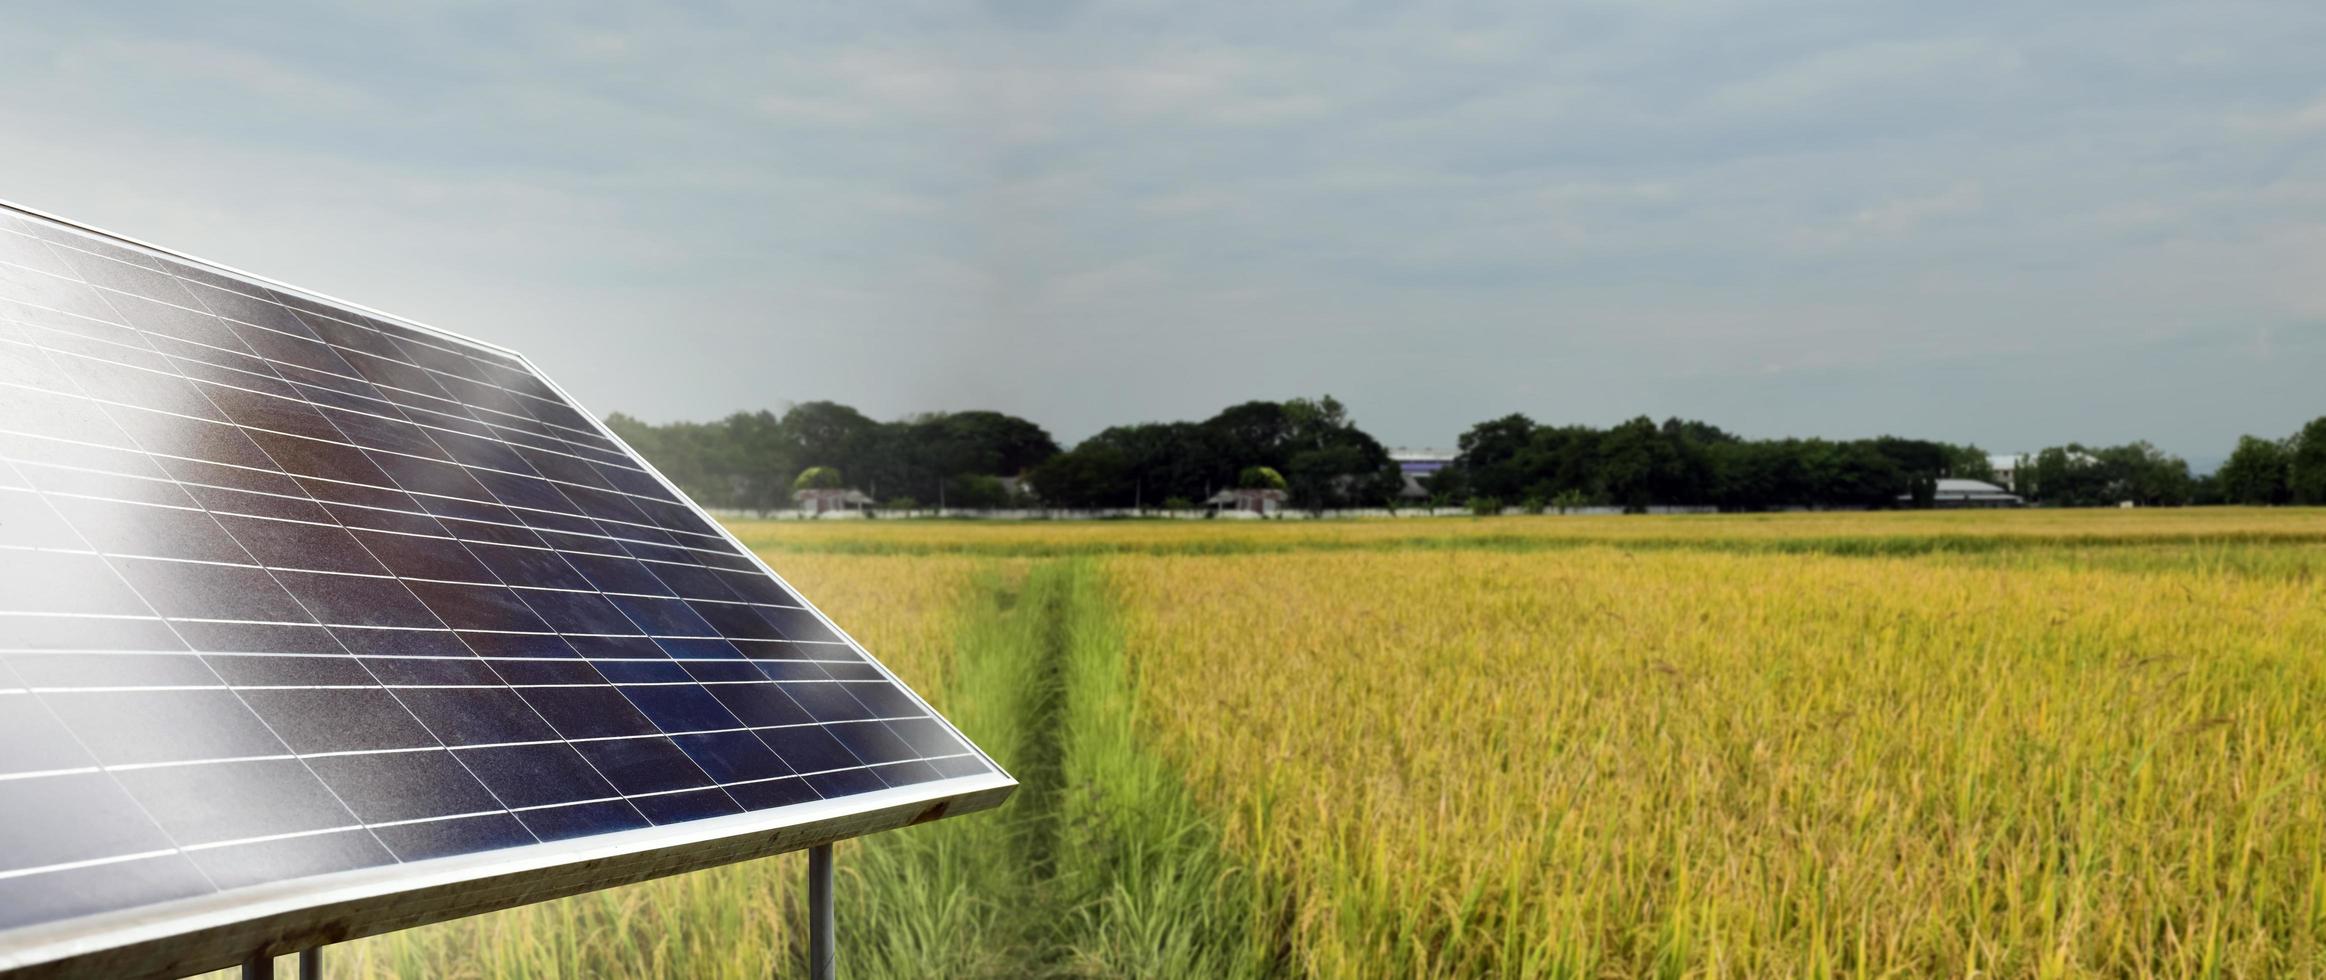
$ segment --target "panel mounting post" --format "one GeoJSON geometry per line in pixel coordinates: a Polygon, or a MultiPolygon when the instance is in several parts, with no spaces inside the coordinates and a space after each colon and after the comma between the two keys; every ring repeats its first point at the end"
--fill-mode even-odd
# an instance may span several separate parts
{"type": "Polygon", "coordinates": [[[274,972],[274,956],[269,952],[262,951],[254,954],[244,961],[241,970],[241,980],[273,980],[274,972]]]}
{"type": "Polygon", "coordinates": [[[320,945],[301,949],[298,955],[298,980],[321,980],[322,972],[320,945]]]}
{"type": "Polygon", "coordinates": [[[836,963],[834,945],[833,846],[829,843],[811,847],[808,852],[809,977],[813,980],[836,980],[836,963]]]}

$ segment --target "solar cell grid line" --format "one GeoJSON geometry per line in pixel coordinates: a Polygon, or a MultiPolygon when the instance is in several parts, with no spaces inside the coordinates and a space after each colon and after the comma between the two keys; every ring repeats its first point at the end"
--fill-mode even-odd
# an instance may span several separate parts
{"type": "MultiPolygon", "coordinates": [[[[386,351],[375,345],[344,343],[345,334],[337,339],[314,333],[315,318],[319,317],[345,327],[358,327],[346,319],[349,314],[323,306],[301,302],[294,295],[271,293],[267,297],[243,296],[286,306],[292,320],[306,324],[307,330],[298,332],[286,331],[279,324],[271,326],[254,318],[241,321],[253,326],[329,346],[341,352],[392,361],[447,379],[458,379],[460,383],[499,389],[507,395],[532,399],[573,421],[579,418],[571,409],[537,393],[504,387],[488,378],[465,377],[459,370],[447,370],[445,365],[480,364],[474,357],[416,339],[417,335],[395,331],[391,325],[375,321],[361,326],[390,336],[376,338],[388,346],[386,351]],[[439,351],[451,357],[450,361],[412,356],[409,352],[415,348],[439,351]]],[[[475,410],[483,410],[515,420],[562,429],[561,438],[577,437],[594,447],[612,449],[609,441],[595,433],[568,423],[539,418],[542,413],[526,410],[522,401],[504,402],[518,407],[524,414],[512,413],[503,408],[476,405],[475,410]]],[[[436,400],[454,401],[448,393],[402,388],[411,393],[436,400]]],[[[218,287],[229,293],[240,293],[232,279],[202,284],[218,287]]],[[[61,246],[81,251],[71,242],[51,242],[61,246]]],[[[102,288],[118,288],[118,284],[99,282],[102,288]]],[[[183,298],[174,293],[171,298],[183,298]]]]}
{"type": "MultiPolygon", "coordinates": [[[[393,475],[391,475],[391,480],[393,480],[393,475]]],[[[390,688],[393,689],[393,687],[390,688]]],[[[704,774],[707,775],[707,773],[704,774]]]]}
{"type": "MultiPolygon", "coordinates": [[[[614,538],[614,540],[633,540],[634,543],[636,538],[614,538]]],[[[688,545],[688,549],[695,549],[695,547],[691,547],[691,545],[688,545]]],[[[644,545],[644,542],[640,542],[640,545],[644,545]]],[[[684,531],[681,532],[684,533],[684,531]]],[[[651,559],[648,560],[651,561],[651,559]]]]}
{"type": "MultiPolygon", "coordinates": [[[[588,493],[602,492],[550,474],[519,473],[500,468],[455,459],[455,464],[478,472],[493,473],[525,479],[537,479],[554,486],[569,487],[588,493]]],[[[615,488],[604,492],[616,497],[625,497],[657,507],[666,507],[669,503],[661,497],[636,493],[628,489],[615,488]]],[[[281,393],[266,392],[252,388],[241,388],[211,379],[203,379],[204,384],[250,394],[294,401],[281,393]]],[[[104,361],[88,351],[80,351],[75,354],[85,360],[113,364],[134,369],[162,373],[150,365],[128,364],[116,361],[104,361]]],[[[696,538],[716,540],[716,535],[699,527],[667,527],[668,532],[683,534],[696,538]]],[[[343,417],[352,415],[367,418],[387,418],[361,411],[334,409],[326,409],[343,417]]],[[[427,432],[458,436],[457,431],[428,425],[427,432]]],[[[624,519],[623,524],[642,529],[654,526],[624,519]]],[[[207,420],[223,424],[241,425],[231,419],[221,420],[207,420]]],[[[272,431],[256,425],[243,427],[255,431],[272,431]]],[[[373,443],[365,447],[373,449],[393,449],[373,443]]],[[[515,465],[526,465],[520,460],[510,457],[515,465]]],[[[188,362],[173,359],[174,364],[182,366],[188,362]]],[[[312,438],[314,433],[292,433],[312,438]]],[[[104,343],[118,345],[117,341],[108,340],[104,343]]],[[[570,515],[575,511],[560,511],[570,515]]],[[[36,325],[33,329],[47,329],[36,325]]],[[[162,414],[181,414],[171,413],[164,410],[162,414]]]]}
{"type": "MultiPolygon", "coordinates": [[[[134,784],[108,769],[108,773],[126,798],[140,809],[169,842],[172,849],[184,856],[184,827],[173,828],[160,817],[156,816],[154,804],[140,795],[134,784]]],[[[28,684],[28,690],[52,716],[63,722],[67,732],[72,733],[76,744],[102,764],[110,753],[101,752],[102,744],[93,746],[54,700],[29,690],[28,684]]],[[[273,746],[289,752],[291,747],[265,718],[256,711],[239,692],[227,691],[252,722],[273,742],[273,746]]],[[[309,783],[304,788],[319,788],[332,799],[348,822],[354,822],[354,814],[328,785],[321,782],[309,766],[306,771],[309,783]]],[[[118,567],[108,564],[106,568],[140,604],[155,612],[159,612],[118,567]]],[[[220,887],[218,868],[207,868],[189,859],[188,864],[211,887],[220,887]]],[[[63,525],[86,543],[87,539],[62,512],[57,511],[53,502],[43,500],[63,525]]],[[[206,659],[197,655],[194,659],[211,676],[223,683],[224,678],[211,668],[206,659]]],[[[248,804],[256,801],[248,797],[226,799],[226,805],[248,804]]],[[[23,667],[15,662],[18,658],[10,657],[12,672],[22,679],[23,667]]],[[[254,741],[258,739],[257,732],[245,729],[245,735],[254,741]]],[[[173,639],[183,644],[184,637],[173,632],[173,639]]],[[[91,690],[97,694],[111,689],[100,687],[91,690]]],[[[228,711],[221,702],[215,710],[228,711]]],[[[163,619],[163,626],[168,629],[167,619],[163,619]]],[[[105,558],[99,556],[97,561],[104,562],[105,558]]],[[[128,693],[148,693],[133,690],[128,693]]],[[[320,800],[313,800],[317,804],[320,808],[320,800]]],[[[375,834],[375,844],[379,843],[375,834]]]]}
{"type": "Polygon", "coordinates": [[[304,930],[351,936],[809,845],[999,803],[1015,783],[878,662],[517,354],[0,203],[0,797],[24,817],[0,833],[0,973],[27,967],[97,974],[191,972],[232,962],[304,930]]]}
{"type": "MultiPolygon", "coordinates": [[[[321,392],[329,390],[335,395],[364,400],[373,403],[374,410],[387,411],[405,411],[393,402],[377,397],[377,389],[372,389],[369,383],[354,377],[342,375],[326,375],[339,378],[352,385],[359,385],[374,392],[367,395],[360,391],[329,389],[281,375],[281,370],[301,370],[286,364],[277,370],[276,381],[299,389],[321,392]]],[[[243,351],[197,341],[185,341],[178,338],[165,338],[176,344],[180,343],[235,357],[248,357],[247,348],[243,351]]],[[[613,488],[617,493],[665,502],[669,500],[667,495],[659,493],[640,493],[641,486],[635,481],[624,481],[625,485],[613,488]]],[[[561,440],[552,440],[561,442],[567,449],[533,446],[540,451],[578,459],[583,458],[567,451],[571,446],[561,440]]],[[[198,362],[255,377],[257,373],[235,365],[198,362]]],[[[118,345],[118,341],[101,337],[87,339],[97,343],[118,345]]],[[[107,296],[117,303],[123,294],[107,291],[107,296]]],[[[190,359],[171,353],[171,360],[183,363],[190,359]]],[[[83,316],[84,314],[65,311],[55,311],[65,316],[83,316]]],[[[429,426],[439,431],[450,432],[457,431],[439,426],[429,426]]],[[[455,417],[433,412],[440,419],[450,420],[455,417]]],[[[204,377],[205,382],[223,383],[214,377],[204,377]]],[[[253,393],[281,397],[270,392],[253,391],[253,393]]],[[[620,466],[623,471],[637,472],[632,467],[620,466]]],[[[125,365],[135,367],[144,367],[140,365],[125,365]]]]}
{"type": "MultiPolygon", "coordinates": [[[[57,469],[78,471],[96,475],[175,484],[184,487],[294,500],[310,500],[306,494],[282,494],[265,491],[248,490],[197,481],[126,474],[113,470],[56,463],[52,461],[32,461],[0,450],[0,459],[57,469]]],[[[545,551],[559,550],[540,543],[525,543],[507,540],[483,541],[458,535],[432,534],[404,529],[366,528],[384,534],[469,541],[503,547],[545,551]]],[[[604,535],[575,534],[570,536],[614,542],[603,546],[618,550],[590,552],[569,546],[565,551],[614,557],[625,557],[619,550],[624,544],[645,545],[650,543],[604,535]]],[[[54,490],[53,495],[161,507],[196,508],[87,493],[54,490]]],[[[405,517],[433,520],[441,524],[445,519],[424,512],[385,507],[349,504],[345,506],[405,517]]],[[[229,511],[230,516],[287,523],[338,526],[330,522],[272,515],[229,511]]],[[[640,561],[659,566],[688,565],[665,557],[645,557],[630,555],[640,561]]],[[[478,524],[525,530],[522,524],[461,520],[461,524],[478,524]]],[[[0,423],[0,435],[16,435],[21,433],[0,423]]],[[[683,550],[700,553],[710,553],[707,549],[691,546],[681,546],[683,550]]],[[[46,441],[73,442],[40,435],[30,435],[46,441]]],[[[150,454],[157,458],[167,460],[181,459],[167,454],[150,454]]],[[[79,443],[91,449],[107,448],[93,443],[79,443]]],[[[713,570],[732,573],[734,569],[721,567],[713,570]]],[[[758,603],[787,607],[788,603],[758,603]]],[[[688,596],[712,601],[703,596],[688,596]]]]}
{"type": "MultiPolygon", "coordinates": [[[[419,718],[418,714],[414,713],[402,697],[396,694],[397,687],[381,682],[376,672],[371,671],[369,666],[365,664],[365,669],[374,681],[380,683],[382,689],[388,691],[390,697],[394,699],[399,707],[403,708],[420,727],[438,740],[440,744],[445,744],[442,736],[436,734],[425,721],[419,718]]],[[[458,752],[448,753],[478,784],[504,812],[510,811],[507,802],[502,799],[500,794],[481,777],[477,775],[475,771],[458,752]]],[[[449,627],[453,624],[442,615],[425,600],[409,581],[400,581],[408,595],[424,608],[428,608],[430,615],[434,617],[440,625],[449,627]]],[[[364,543],[362,539],[355,537],[351,534],[349,539],[354,541],[355,547],[374,562],[383,568],[392,567],[386,562],[382,562],[378,553],[369,545],[364,543]]],[[[543,726],[549,727],[548,719],[541,714],[538,707],[527,702],[526,707],[543,726]]],[[[606,774],[595,762],[585,757],[583,761],[599,779],[606,780],[606,774]]],[[[534,830],[522,820],[515,820],[516,826],[536,839],[540,839],[538,832],[534,830]]],[[[631,809],[632,815],[642,822],[648,820],[646,812],[632,804],[631,809]]],[[[492,677],[506,686],[507,679],[501,676],[498,670],[487,662],[486,669],[493,672],[492,677]]],[[[720,794],[726,797],[728,803],[733,804],[736,812],[740,812],[742,808],[730,793],[720,789],[720,794]]],[[[323,418],[324,423],[334,432],[345,438],[345,433],[339,430],[337,425],[327,418],[323,418]]],[[[700,765],[690,758],[686,760],[687,764],[694,765],[703,776],[705,781],[711,781],[708,771],[701,771],[700,765]]],[[[261,445],[260,450],[272,459],[272,454],[267,452],[265,447],[261,445]]],[[[462,548],[466,553],[466,546],[455,542],[455,546],[462,548]]],[[[394,474],[387,474],[390,481],[394,481],[394,474]]],[[[298,601],[298,597],[294,593],[293,600],[298,601]]],[[[469,555],[473,561],[473,552],[469,555]]],[[[620,691],[619,687],[613,690],[620,691]]],[[[599,676],[603,677],[602,671],[599,676]]]]}
{"type": "MultiPolygon", "coordinates": [[[[534,511],[555,515],[609,523],[629,528],[675,534],[682,534],[707,541],[716,540],[715,535],[685,528],[666,528],[639,522],[601,516],[594,518],[577,512],[583,508],[576,507],[573,511],[565,511],[516,503],[503,500],[498,502],[515,510],[534,511]]],[[[449,460],[452,465],[479,472],[492,473],[523,479],[534,479],[555,486],[562,485],[579,489],[588,489],[534,474],[524,474],[465,463],[457,460],[449,460]]],[[[415,459],[427,459],[427,457],[397,451],[370,444],[363,444],[350,440],[336,443],[345,448],[363,449],[371,453],[379,453],[415,459]]],[[[254,425],[245,425],[228,420],[216,424],[231,425],[243,429],[247,432],[264,432],[268,434],[326,442],[331,440],[318,439],[311,434],[287,433],[254,425]]],[[[419,491],[414,494],[421,497],[434,497],[453,500],[465,499],[457,496],[419,491]]],[[[215,421],[172,412],[162,411],[157,414],[201,421],[215,421]]],[[[256,391],[250,393],[272,398],[284,397],[256,391]]],[[[125,365],[134,369],[150,371],[154,369],[133,365],[125,365]]],[[[370,486],[359,481],[331,481],[352,483],[359,486],[370,486]]],[[[117,402],[107,402],[125,408],[136,407],[117,402]]],[[[653,499],[634,494],[623,494],[641,499],[653,499]]],[[[217,465],[235,465],[225,463],[217,465]]],[[[106,400],[91,398],[100,401],[106,400]]]]}
{"type": "MultiPolygon", "coordinates": [[[[318,743],[316,739],[325,737],[325,728],[314,724],[298,725],[299,717],[285,718],[264,704],[264,698],[280,695],[258,696],[246,693],[253,689],[225,685],[225,675],[218,674],[207,658],[197,658],[216,675],[221,684],[215,689],[229,692],[242,706],[257,718],[259,725],[265,728],[288,749],[305,770],[310,784],[302,784],[302,788],[312,790],[312,784],[319,784],[345,814],[346,820],[336,821],[342,825],[353,823],[367,831],[382,850],[365,849],[358,846],[352,850],[344,843],[332,851],[324,854],[303,853],[287,861],[272,853],[266,857],[277,861],[266,868],[268,875],[323,872],[380,863],[383,856],[397,861],[424,855],[448,845],[443,835],[429,833],[443,828],[383,832],[383,828],[421,823],[414,819],[371,824],[359,819],[348,799],[352,790],[335,779],[326,779],[316,759],[357,753],[305,753],[297,751],[294,742],[313,746],[319,744],[347,745],[345,742],[318,743]]],[[[384,705],[366,705],[372,712],[369,725],[359,726],[359,730],[381,728],[404,729],[393,734],[406,738],[415,730],[436,742],[436,747],[443,748],[443,742],[403,704],[402,699],[392,688],[378,687],[405,714],[399,719],[384,705]],[[391,712],[382,716],[381,711],[391,712]]],[[[98,687],[60,689],[67,693],[86,694],[159,694],[214,689],[206,687],[137,685],[133,686],[98,687]]],[[[263,834],[244,838],[234,843],[244,843],[256,848],[307,835],[303,834],[282,835],[263,834]]],[[[507,825],[501,828],[499,836],[508,843],[521,842],[510,830],[515,830],[538,842],[537,838],[511,815],[507,825]]],[[[507,807],[478,779],[477,784],[491,800],[492,805],[506,813],[507,807]]],[[[78,533],[87,538],[88,532],[60,509],[59,516],[78,533]]],[[[303,614],[313,617],[296,595],[289,595],[289,601],[303,614]]],[[[333,690],[360,691],[372,689],[365,685],[346,685],[333,690]]],[[[473,810],[459,815],[463,819],[477,820],[481,812],[473,810]]],[[[206,875],[215,883],[221,876],[221,871],[204,869],[206,875]]],[[[256,856],[246,850],[240,854],[245,864],[251,863],[256,856]]],[[[223,546],[230,549],[240,547],[226,534],[223,546]]],[[[192,534],[193,527],[181,525],[176,531],[182,534],[192,534]]],[[[344,711],[357,706],[351,702],[334,706],[344,711]]],[[[279,782],[268,787],[280,794],[285,788],[279,782]]],[[[472,797],[462,801],[472,807],[482,802],[472,797]]],[[[123,573],[133,592],[139,591],[136,583],[123,573]]],[[[245,588],[260,587],[256,580],[245,580],[245,588]]],[[[273,578],[273,573],[260,570],[279,587],[281,583],[273,578]]],[[[473,824],[468,825],[470,838],[478,833],[473,824]]],[[[140,594],[140,598],[150,606],[154,601],[140,594]]],[[[376,685],[378,679],[366,668],[367,674],[376,685]]],[[[216,567],[249,567],[217,563],[216,567]]],[[[310,711],[321,709],[324,705],[310,705],[310,711]]],[[[120,561],[112,561],[118,575],[120,561]]],[[[344,722],[335,712],[334,723],[344,722]]],[[[248,798],[257,799],[259,794],[245,794],[248,798]]],[[[133,435],[129,440],[133,446],[137,441],[133,435]]],[[[376,731],[363,731],[362,734],[376,734],[376,731]]],[[[459,756],[448,757],[459,763],[459,756]]],[[[216,527],[217,532],[224,532],[224,527],[216,527]]]]}

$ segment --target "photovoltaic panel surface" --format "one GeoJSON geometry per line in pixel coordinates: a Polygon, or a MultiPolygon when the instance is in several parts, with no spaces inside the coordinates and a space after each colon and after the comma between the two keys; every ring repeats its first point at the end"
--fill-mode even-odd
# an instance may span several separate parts
{"type": "Polygon", "coordinates": [[[658,829],[708,827],[740,835],[866,802],[998,800],[1009,780],[880,666],[517,355],[12,208],[0,208],[0,802],[0,964],[74,921],[181,907],[230,908],[238,892],[398,867],[439,868],[447,858],[555,853],[561,844],[632,841],[650,852],[658,829]]]}

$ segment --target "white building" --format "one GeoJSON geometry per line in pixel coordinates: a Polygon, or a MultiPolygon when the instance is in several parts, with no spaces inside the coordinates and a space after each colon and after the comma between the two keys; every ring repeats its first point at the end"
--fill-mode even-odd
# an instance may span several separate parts
{"type": "MultiPolygon", "coordinates": [[[[1986,481],[1948,478],[1937,480],[1931,505],[1936,508],[1951,509],[1978,508],[2006,508],[2024,506],[2022,498],[1986,481]]],[[[1911,493],[1897,498],[1901,504],[1910,504],[1913,499],[1911,493]]]]}
{"type": "Polygon", "coordinates": [[[2017,486],[2016,477],[2019,470],[2032,463],[2032,458],[2025,455],[1989,455],[1988,462],[1996,484],[2006,488],[2017,486]]]}
{"type": "Polygon", "coordinates": [[[1403,481],[1399,496],[1405,499],[1422,500],[1431,495],[1422,482],[1452,464],[1457,455],[1456,451],[1435,449],[1398,447],[1389,451],[1389,457],[1399,468],[1403,481]]]}

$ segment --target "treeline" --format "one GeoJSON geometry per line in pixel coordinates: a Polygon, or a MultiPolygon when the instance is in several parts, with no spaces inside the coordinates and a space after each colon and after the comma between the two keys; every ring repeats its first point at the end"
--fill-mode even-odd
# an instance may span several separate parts
{"type": "MultiPolygon", "coordinates": [[[[928,414],[882,423],[836,402],[806,402],[783,412],[740,413],[716,422],[651,425],[617,413],[608,424],[697,499],[710,506],[763,512],[793,506],[809,470],[820,493],[842,486],[862,493],[858,501],[896,509],[931,507],[1187,508],[1202,505],[1223,490],[1252,487],[1259,472],[1291,507],[1314,510],[1427,504],[1492,509],[1707,507],[1733,512],[1791,508],[1875,508],[1929,504],[1946,477],[2001,482],[1980,447],[1889,436],[1859,440],[1747,439],[1702,421],[1638,418],[1610,427],[1540,424],[1521,414],[1480,423],[1461,435],[1454,461],[1416,486],[1405,480],[1381,443],[1356,425],[1340,402],[1329,397],[1243,402],[1204,420],[1113,426],[1064,451],[1040,425],[989,410],[928,414]]],[[[2184,461],[2143,442],[2111,447],[2058,445],[2019,459],[2006,488],[2033,503],[2056,506],[2326,503],[2326,417],[2285,439],[2244,438],[2218,474],[2196,477],[2184,461]]]]}
{"type": "Polygon", "coordinates": [[[2274,440],[2248,435],[2241,438],[2237,446],[2214,477],[2214,492],[2223,502],[2262,505],[2271,504],[2326,505],[2326,416],[2312,421],[2289,438],[2274,440]]]}
{"type": "Polygon", "coordinates": [[[2185,461],[2164,453],[2144,441],[2113,447],[2089,447],[2076,443],[2045,449],[2022,460],[2009,487],[2028,501],[2052,506],[2081,507],[2115,506],[2127,502],[2142,506],[2173,506],[2221,502],[2218,488],[2209,477],[2193,476],[2185,461]]]}
{"type": "Polygon", "coordinates": [[[1919,506],[1932,502],[1939,479],[1956,478],[1998,483],[2033,505],[2075,507],[2216,504],[2326,504],[2326,417],[2282,441],[2246,436],[2218,474],[2194,476],[2186,462],[2143,441],[2117,446],[2056,445],[2017,459],[2007,480],[1999,480],[1988,453],[1976,446],[1892,437],[1839,441],[1815,439],[1746,440],[1704,422],[1670,419],[1659,425],[1643,416],[1609,429],[1538,425],[1520,414],[1477,425],[1462,436],[1456,464],[1431,484],[1435,495],[1532,508],[1573,506],[1708,506],[1731,512],[1793,507],[1832,508],[1919,506]]]}
{"type": "Polygon", "coordinates": [[[1530,509],[1608,506],[1637,510],[1658,506],[1705,507],[1742,511],[1784,507],[1895,507],[1901,498],[1929,503],[1941,477],[1991,478],[1986,454],[1976,447],[1891,437],[1848,441],[1809,439],[1747,440],[1708,423],[1671,418],[1660,424],[1642,416],[1609,428],[1543,425],[1516,414],[1477,425],[1460,437],[1457,461],[1430,483],[1434,495],[1530,509]]]}
{"type": "Polygon", "coordinates": [[[1344,405],[1329,397],[1242,403],[1200,422],[1145,423],[1110,428],[1063,452],[1047,432],[1028,420],[989,411],[928,414],[891,422],[876,422],[850,407],[829,402],[805,402],[782,413],[738,413],[717,422],[652,425],[617,412],[608,425],[697,500],[712,507],[764,512],[793,505],[804,472],[860,491],[881,506],[902,510],[931,506],[972,509],[1039,505],[1065,508],[1194,507],[1259,468],[1280,475],[1290,504],[1318,509],[1373,505],[1394,496],[1401,482],[1382,445],[1349,421],[1344,405]]]}
{"type": "Polygon", "coordinates": [[[1028,477],[1044,504],[1068,508],[1187,507],[1201,504],[1221,490],[1250,485],[1253,470],[1272,475],[1267,484],[1281,482],[1288,505],[1312,510],[1393,505],[1403,482],[1385,447],[1351,421],[1344,406],[1329,395],[1316,399],[1297,398],[1283,402],[1253,401],[1235,405],[1201,422],[1146,423],[1108,428],[1033,469],[1028,477]]]}
{"type": "Polygon", "coordinates": [[[610,427],[699,502],[711,507],[763,512],[793,506],[799,476],[814,467],[836,472],[837,479],[879,501],[917,507],[919,501],[963,508],[992,508],[1013,505],[1012,488],[1002,476],[1020,474],[1060,454],[1060,448],[1047,432],[1032,422],[997,412],[975,411],[923,415],[879,423],[848,406],[830,402],[807,402],[792,407],[779,416],[767,411],[738,413],[716,422],[651,425],[618,412],[607,419],[610,427]]]}

